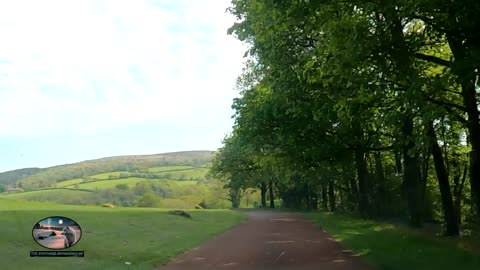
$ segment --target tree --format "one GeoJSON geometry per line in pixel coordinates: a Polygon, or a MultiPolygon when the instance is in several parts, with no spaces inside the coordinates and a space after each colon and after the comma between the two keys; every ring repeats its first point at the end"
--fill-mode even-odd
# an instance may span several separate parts
{"type": "Polygon", "coordinates": [[[403,209],[407,206],[407,216],[411,226],[420,227],[426,218],[436,218],[433,209],[437,194],[447,235],[457,235],[465,183],[469,181],[471,189],[471,203],[476,209],[480,204],[480,125],[477,93],[479,72],[480,42],[474,30],[480,26],[477,14],[480,9],[480,4],[425,0],[413,3],[408,1],[318,1],[234,0],[229,11],[239,19],[228,31],[249,45],[247,64],[238,81],[240,97],[234,100],[235,120],[232,141],[226,141],[220,155],[227,157],[229,148],[255,165],[245,172],[239,163],[227,162],[217,168],[237,187],[259,187],[262,193],[273,186],[285,205],[305,208],[317,206],[319,196],[325,209],[332,211],[339,209],[358,210],[362,217],[404,216],[403,209]],[[457,138],[462,134],[467,134],[466,146],[457,138]],[[470,160],[464,158],[470,146],[470,160]],[[429,167],[433,157],[434,171],[429,167]],[[465,172],[467,166],[470,170],[469,178],[465,172]]]}
{"type": "Polygon", "coordinates": [[[8,189],[6,185],[1,183],[0,184],[0,193],[6,192],[8,189]]]}
{"type": "Polygon", "coordinates": [[[142,195],[142,196],[137,203],[137,206],[142,207],[159,207],[161,204],[161,200],[157,195],[152,192],[146,192],[146,193],[142,195]]]}

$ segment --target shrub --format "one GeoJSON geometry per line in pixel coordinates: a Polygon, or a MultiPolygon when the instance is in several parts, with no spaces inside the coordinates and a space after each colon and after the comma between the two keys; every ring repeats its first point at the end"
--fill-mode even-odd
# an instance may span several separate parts
{"type": "Polygon", "coordinates": [[[137,203],[137,206],[142,207],[159,207],[161,202],[161,200],[157,195],[152,192],[146,192],[140,199],[137,203]]]}
{"type": "Polygon", "coordinates": [[[120,173],[118,177],[118,178],[122,179],[131,177],[130,176],[130,174],[128,173],[120,173]]]}
{"type": "Polygon", "coordinates": [[[172,210],[168,212],[169,214],[182,216],[187,218],[191,218],[191,215],[188,213],[182,210],[172,210]]]}
{"type": "Polygon", "coordinates": [[[207,209],[208,208],[206,204],[205,200],[203,200],[197,205],[203,208],[201,209],[207,209]]]}
{"type": "Polygon", "coordinates": [[[125,190],[129,189],[129,188],[128,184],[117,184],[116,187],[118,189],[125,190]]]}

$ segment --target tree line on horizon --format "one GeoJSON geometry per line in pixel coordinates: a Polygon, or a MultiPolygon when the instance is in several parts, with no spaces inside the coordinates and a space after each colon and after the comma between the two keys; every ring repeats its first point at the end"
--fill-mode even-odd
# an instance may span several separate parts
{"type": "Polygon", "coordinates": [[[245,67],[236,84],[241,96],[234,100],[232,107],[235,111],[233,131],[227,136],[213,161],[212,175],[225,180],[233,206],[238,206],[243,192],[249,188],[258,188],[262,196],[262,207],[275,207],[274,198],[280,198],[284,207],[348,212],[357,214],[363,218],[403,218],[413,227],[420,227],[426,222],[440,222],[443,226],[445,235],[458,236],[464,227],[479,231],[480,211],[480,88],[479,84],[480,66],[480,1],[419,0],[415,1],[395,0],[384,1],[280,0],[233,0],[229,12],[238,19],[228,32],[248,45],[245,67]]]}

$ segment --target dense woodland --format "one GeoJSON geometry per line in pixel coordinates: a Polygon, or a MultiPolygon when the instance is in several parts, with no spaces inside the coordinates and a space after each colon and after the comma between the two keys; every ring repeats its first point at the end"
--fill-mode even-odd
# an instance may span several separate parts
{"type": "Polygon", "coordinates": [[[233,0],[229,12],[236,16],[237,21],[228,32],[249,45],[246,64],[237,84],[240,94],[233,104],[235,122],[232,133],[224,139],[224,144],[213,161],[212,174],[225,180],[235,208],[247,188],[258,188],[262,196],[261,204],[265,207],[275,207],[279,198],[283,207],[348,212],[362,217],[406,221],[413,227],[420,227],[428,221],[443,224],[444,235],[455,236],[463,232],[479,232],[480,208],[480,121],[479,117],[480,19],[480,1],[416,0],[363,1],[297,0],[233,0]]]}

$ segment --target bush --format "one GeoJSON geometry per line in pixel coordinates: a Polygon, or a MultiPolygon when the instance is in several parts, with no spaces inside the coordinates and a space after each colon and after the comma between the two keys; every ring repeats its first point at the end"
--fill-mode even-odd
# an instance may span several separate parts
{"type": "Polygon", "coordinates": [[[146,192],[140,199],[137,203],[137,206],[142,207],[159,207],[161,202],[161,200],[157,195],[152,192],[146,192]]]}
{"type": "Polygon", "coordinates": [[[182,216],[187,218],[191,218],[191,215],[188,213],[182,210],[172,210],[168,212],[169,214],[182,216]]]}
{"type": "Polygon", "coordinates": [[[116,187],[118,189],[124,190],[128,190],[129,188],[128,184],[117,184],[116,187]]]}
{"type": "Polygon", "coordinates": [[[199,203],[198,206],[202,207],[202,209],[207,209],[208,208],[206,204],[205,200],[201,200],[203,201],[199,203]]]}
{"type": "Polygon", "coordinates": [[[104,203],[103,205],[102,203],[102,207],[112,208],[116,207],[112,204],[108,203],[104,203]]]}

